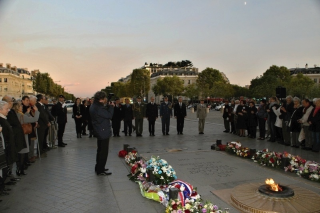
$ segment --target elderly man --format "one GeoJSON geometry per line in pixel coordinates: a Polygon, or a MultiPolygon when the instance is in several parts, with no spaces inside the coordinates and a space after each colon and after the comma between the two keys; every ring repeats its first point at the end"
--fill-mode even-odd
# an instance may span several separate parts
{"type": "Polygon", "coordinates": [[[180,97],[178,98],[178,102],[174,107],[174,116],[176,120],[177,118],[177,133],[179,136],[179,134],[183,135],[184,121],[187,115],[186,109],[186,105],[182,102],[182,97],[180,97]]]}
{"type": "Polygon", "coordinates": [[[168,101],[168,97],[164,97],[164,101],[160,106],[160,115],[162,123],[162,129],[163,135],[169,135],[170,123],[170,119],[172,116],[172,106],[171,102],[168,101]]]}
{"type": "Polygon", "coordinates": [[[39,145],[40,153],[43,153],[48,147],[46,142],[46,138],[48,130],[48,129],[51,125],[47,111],[46,113],[45,104],[45,98],[42,94],[38,94],[37,97],[38,102],[36,103],[36,107],[37,107],[40,113],[39,119],[38,122],[39,126],[38,131],[38,141],[39,145]]]}
{"type": "Polygon", "coordinates": [[[107,101],[106,94],[102,91],[97,91],[94,96],[94,102],[90,108],[90,114],[94,131],[97,137],[97,148],[98,146],[96,157],[96,163],[95,170],[98,176],[102,176],[111,175],[111,172],[105,172],[109,169],[105,169],[106,162],[107,162],[109,146],[109,140],[112,134],[111,131],[111,121],[114,111],[114,105],[111,101],[111,105],[107,105],[107,101]]]}
{"type": "Polygon", "coordinates": [[[137,102],[133,104],[133,115],[135,120],[136,134],[137,137],[141,137],[142,136],[143,128],[143,120],[145,116],[146,118],[145,112],[146,114],[146,108],[143,102],[141,102],[141,98],[139,95],[137,98],[137,102]]]}
{"type": "Polygon", "coordinates": [[[150,136],[155,136],[155,122],[158,117],[158,108],[157,104],[154,103],[155,98],[151,96],[150,103],[147,104],[146,114],[147,120],[148,118],[149,128],[149,132],[150,136]]]}

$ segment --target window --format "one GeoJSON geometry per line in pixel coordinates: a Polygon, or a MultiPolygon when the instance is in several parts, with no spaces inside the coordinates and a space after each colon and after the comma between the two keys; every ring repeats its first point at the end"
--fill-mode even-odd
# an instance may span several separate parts
{"type": "Polygon", "coordinates": [[[191,84],[191,80],[188,80],[188,84],[191,84]]]}
{"type": "Polygon", "coordinates": [[[2,78],[0,78],[0,82],[2,82],[2,78]]]}
{"type": "Polygon", "coordinates": [[[7,88],[4,88],[4,91],[7,91],[7,88]]]}
{"type": "Polygon", "coordinates": [[[314,79],[314,82],[317,83],[317,79],[314,79]]]}
{"type": "Polygon", "coordinates": [[[7,78],[4,78],[4,82],[8,82],[7,78]]]}

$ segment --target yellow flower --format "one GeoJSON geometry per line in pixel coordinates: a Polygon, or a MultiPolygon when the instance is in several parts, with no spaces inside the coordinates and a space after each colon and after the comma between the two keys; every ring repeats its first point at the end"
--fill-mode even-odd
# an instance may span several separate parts
{"type": "Polygon", "coordinates": [[[188,209],[192,208],[190,207],[192,206],[188,203],[189,204],[186,204],[185,208],[188,209]]]}

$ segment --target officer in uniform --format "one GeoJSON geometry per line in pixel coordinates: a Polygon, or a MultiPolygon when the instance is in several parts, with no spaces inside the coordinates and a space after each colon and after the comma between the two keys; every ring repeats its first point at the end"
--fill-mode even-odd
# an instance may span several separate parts
{"type": "Polygon", "coordinates": [[[163,135],[169,135],[170,121],[171,116],[172,118],[172,106],[171,102],[168,101],[168,97],[164,97],[164,102],[161,103],[160,108],[160,115],[162,123],[162,129],[163,135]]]}
{"type": "Polygon", "coordinates": [[[133,111],[132,105],[131,105],[129,100],[127,97],[125,100],[125,105],[124,105],[122,110],[123,112],[124,128],[124,132],[126,137],[129,132],[129,136],[131,136],[132,130],[133,111]]]}
{"type": "Polygon", "coordinates": [[[120,130],[121,122],[123,119],[123,115],[122,104],[121,106],[119,98],[116,98],[115,101],[114,111],[112,119],[113,136],[116,137],[120,137],[119,132],[120,134],[120,130]]]}
{"type": "Polygon", "coordinates": [[[158,117],[158,108],[157,104],[154,103],[154,97],[151,97],[150,101],[151,102],[147,104],[146,115],[146,116],[148,120],[149,126],[149,130],[150,136],[156,136],[154,135],[155,129],[154,130],[155,125],[155,121],[158,117]]]}
{"type": "Polygon", "coordinates": [[[141,102],[141,98],[139,95],[137,98],[137,102],[133,104],[133,116],[135,120],[136,135],[137,137],[141,137],[142,136],[143,128],[143,120],[145,116],[146,108],[146,106],[141,102]]]}
{"type": "Polygon", "coordinates": [[[204,131],[205,119],[207,116],[207,108],[205,104],[204,105],[204,100],[200,100],[200,104],[197,106],[197,110],[198,126],[199,134],[204,134],[204,131]]]}
{"type": "Polygon", "coordinates": [[[186,105],[183,103],[182,102],[182,97],[179,97],[178,99],[178,103],[174,105],[174,116],[176,120],[177,118],[177,132],[178,136],[180,133],[181,135],[183,134],[184,120],[187,115],[186,109],[186,105]]]}

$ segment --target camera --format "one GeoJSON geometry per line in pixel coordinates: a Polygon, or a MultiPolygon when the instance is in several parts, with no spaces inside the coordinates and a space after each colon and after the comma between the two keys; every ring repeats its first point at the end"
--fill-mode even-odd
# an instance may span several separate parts
{"type": "Polygon", "coordinates": [[[107,98],[109,102],[110,100],[111,102],[111,99],[114,95],[114,93],[109,93],[107,98]]]}

